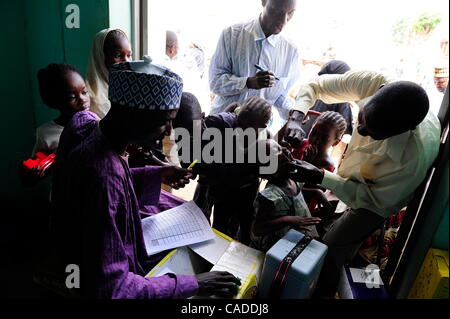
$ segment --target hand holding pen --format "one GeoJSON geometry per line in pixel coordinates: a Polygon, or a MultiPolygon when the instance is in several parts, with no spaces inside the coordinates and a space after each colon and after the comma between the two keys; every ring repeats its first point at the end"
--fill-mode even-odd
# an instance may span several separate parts
{"type": "Polygon", "coordinates": [[[274,86],[276,80],[280,80],[274,74],[272,71],[263,70],[260,66],[256,65],[255,66],[256,69],[260,70],[260,71],[256,73],[256,75],[247,79],[247,87],[251,89],[254,89],[259,90],[265,88],[269,88],[274,86]]]}
{"type": "MultiPolygon", "coordinates": [[[[267,71],[265,70],[261,67],[258,65],[257,64],[253,65],[260,71],[263,72],[267,71]]],[[[280,79],[271,72],[270,73],[274,75],[275,80],[279,81],[280,79]]]]}

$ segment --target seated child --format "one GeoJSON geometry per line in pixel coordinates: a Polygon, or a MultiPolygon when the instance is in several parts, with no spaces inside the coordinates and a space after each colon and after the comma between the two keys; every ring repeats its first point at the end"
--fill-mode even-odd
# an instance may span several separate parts
{"type": "MultiPolygon", "coordinates": [[[[333,111],[326,111],[321,114],[314,122],[309,134],[307,141],[304,146],[299,147],[303,150],[294,150],[292,153],[293,157],[297,159],[304,160],[316,166],[316,167],[325,169],[331,172],[335,171],[335,165],[328,152],[330,148],[338,145],[347,127],[346,121],[342,115],[333,111]]],[[[314,215],[318,208],[319,203],[326,203],[326,200],[323,191],[317,188],[309,188],[309,190],[305,190],[305,199],[312,214],[314,215]]]]}
{"type": "MultiPolygon", "coordinates": [[[[253,220],[250,246],[263,251],[267,251],[291,229],[295,229],[307,235],[317,238],[318,234],[315,227],[321,220],[320,218],[312,217],[305,201],[303,197],[300,184],[295,182],[289,178],[289,170],[283,164],[291,160],[288,149],[283,149],[278,158],[279,160],[277,173],[269,177],[268,182],[264,190],[259,192],[254,203],[255,211],[255,215],[253,220]]],[[[268,140],[268,147],[275,147],[282,148],[274,140],[268,140]]]]}
{"type": "Polygon", "coordinates": [[[59,116],[55,119],[42,125],[37,129],[36,136],[36,143],[33,151],[33,155],[37,152],[42,152],[46,154],[55,153],[59,142],[60,136],[65,126],[76,112],[90,108],[90,98],[84,80],[76,68],[67,64],[49,64],[47,67],[38,71],[38,77],[39,89],[42,100],[48,107],[59,111],[59,116]]]}

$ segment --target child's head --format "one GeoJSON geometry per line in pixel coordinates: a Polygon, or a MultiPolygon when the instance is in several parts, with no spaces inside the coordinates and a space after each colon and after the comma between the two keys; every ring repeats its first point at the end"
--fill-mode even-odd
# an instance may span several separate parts
{"type": "Polygon", "coordinates": [[[48,107],[59,110],[64,116],[70,116],[79,111],[81,111],[90,107],[90,99],[84,80],[76,68],[67,64],[49,64],[46,68],[40,69],[37,74],[40,94],[43,101],[48,107]]]}
{"type": "Polygon", "coordinates": [[[187,92],[183,92],[182,95],[179,109],[177,115],[172,124],[174,129],[179,128],[184,128],[188,130],[192,135],[193,127],[193,121],[202,119],[204,115],[201,108],[200,104],[197,98],[192,94],[187,92]]]}
{"type": "Polygon", "coordinates": [[[132,52],[130,43],[125,33],[122,30],[116,29],[108,32],[103,45],[103,51],[105,59],[105,65],[108,70],[116,63],[123,62],[132,61],[132,52]]]}
{"type": "MultiPolygon", "coordinates": [[[[272,160],[276,160],[276,173],[269,175],[260,175],[266,178],[270,181],[279,180],[285,180],[289,178],[289,169],[287,164],[295,160],[294,159],[290,151],[286,148],[281,146],[278,142],[270,138],[263,141],[258,141],[258,147],[264,148],[266,155],[270,156],[272,160]]],[[[266,165],[263,163],[259,163],[259,165],[266,165]]]]}
{"type": "Polygon", "coordinates": [[[326,111],[319,116],[315,121],[311,129],[308,139],[309,144],[316,146],[319,152],[327,151],[330,147],[335,146],[339,143],[342,137],[346,130],[347,125],[345,119],[340,113],[331,111],[326,111]]]}
{"type": "Polygon", "coordinates": [[[237,120],[238,126],[244,130],[248,128],[261,129],[266,128],[272,114],[272,105],[268,102],[261,98],[257,97],[251,97],[242,104],[239,112],[237,120]]]}

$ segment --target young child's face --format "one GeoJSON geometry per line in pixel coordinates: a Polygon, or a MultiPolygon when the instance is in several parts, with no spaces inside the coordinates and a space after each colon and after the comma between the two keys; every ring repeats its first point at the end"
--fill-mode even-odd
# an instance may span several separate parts
{"type": "Polygon", "coordinates": [[[117,63],[123,62],[127,62],[132,60],[132,52],[130,42],[124,37],[119,37],[121,38],[117,38],[113,48],[110,52],[105,52],[105,65],[109,71],[110,67],[111,69],[111,66],[117,63]]]}
{"type": "Polygon", "coordinates": [[[61,108],[61,112],[67,115],[72,115],[78,111],[82,111],[90,107],[90,98],[88,93],[86,87],[85,83],[83,79],[78,73],[74,72],[70,72],[65,75],[64,91],[61,100],[60,104],[61,108]]]}
{"type": "Polygon", "coordinates": [[[291,172],[291,168],[286,164],[296,162],[291,152],[287,148],[280,145],[273,139],[269,139],[264,141],[266,149],[266,153],[272,154],[272,156],[276,156],[277,160],[277,171],[272,177],[276,176],[279,178],[285,179],[289,178],[289,173],[291,172]]]}
{"type": "Polygon", "coordinates": [[[266,153],[271,154],[272,154],[277,157],[278,162],[279,166],[281,166],[285,164],[294,160],[291,153],[290,152],[287,148],[283,147],[274,140],[272,139],[268,139],[263,142],[260,143],[265,143],[266,151],[266,153]]]}
{"type": "Polygon", "coordinates": [[[308,137],[308,143],[317,147],[318,150],[326,150],[331,147],[336,145],[340,141],[336,137],[337,133],[336,128],[329,124],[329,123],[318,121],[313,126],[308,137]]]}

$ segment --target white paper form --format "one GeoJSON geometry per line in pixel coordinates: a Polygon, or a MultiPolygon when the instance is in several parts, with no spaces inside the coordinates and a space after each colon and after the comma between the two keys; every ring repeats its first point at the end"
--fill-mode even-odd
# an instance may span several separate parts
{"type": "Polygon", "coordinates": [[[227,271],[231,273],[235,276],[243,279],[247,278],[251,274],[255,274],[259,282],[259,274],[261,266],[261,261],[264,255],[262,252],[244,245],[236,241],[232,241],[227,249],[217,263],[210,271],[227,271]]]}
{"type": "Polygon", "coordinates": [[[203,213],[193,200],[155,215],[146,218],[142,220],[142,225],[145,244],[148,255],[152,255],[162,251],[196,243],[212,239],[215,235],[203,213]]]}
{"type": "Polygon", "coordinates": [[[220,236],[216,234],[213,239],[203,242],[194,244],[189,246],[189,248],[212,264],[216,264],[229,246],[231,242],[220,236]]]}

